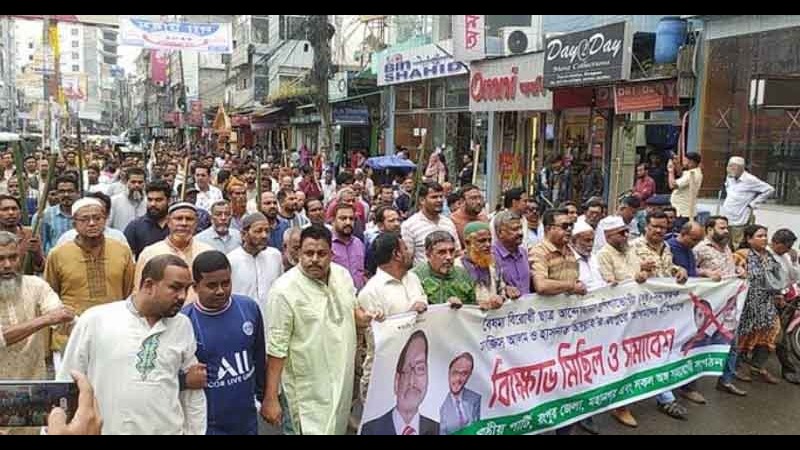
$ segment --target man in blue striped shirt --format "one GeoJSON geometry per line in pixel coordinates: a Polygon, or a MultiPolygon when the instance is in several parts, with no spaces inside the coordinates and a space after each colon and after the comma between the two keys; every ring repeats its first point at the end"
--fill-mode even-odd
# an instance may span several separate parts
{"type": "MultiPolygon", "coordinates": [[[[44,254],[48,254],[51,249],[55,246],[60,236],[67,231],[73,228],[73,219],[71,213],[71,209],[72,205],[79,197],[77,180],[70,176],[66,175],[57,177],[55,186],[58,193],[59,199],[59,204],[46,209],[43,214],[40,230],[44,254]]],[[[35,217],[33,221],[34,227],[39,217],[35,217]]]]}

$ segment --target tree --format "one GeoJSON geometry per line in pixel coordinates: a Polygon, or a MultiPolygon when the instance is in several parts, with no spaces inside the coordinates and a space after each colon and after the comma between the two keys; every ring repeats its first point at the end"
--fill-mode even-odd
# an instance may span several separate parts
{"type": "Polygon", "coordinates": [[[312,100],[319,112],[324,133],[319,150],[327,149],[326,157],[329,161],[334,157],[331,153],[333,141],[333,132],[331,124],[331,106],[329,102],[328,87],[328,81],[331,76],[331,40],[335,32],[334,27],[329,23],[327,15],[309,15],[306,24],[306,33],[311,46],[314,51],[312,68],[309,76],[310,84],[316,87],[315,91],[312,95],[312,100]]]}

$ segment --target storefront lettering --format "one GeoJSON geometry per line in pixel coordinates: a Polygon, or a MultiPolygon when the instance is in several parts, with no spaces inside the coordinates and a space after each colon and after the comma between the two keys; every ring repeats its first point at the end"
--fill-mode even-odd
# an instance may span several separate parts
{"type": "Polygon", "coordinates": [[[616,57],[619,52],[622,48],[623,43],[622,39],[607,39],[603,33],[595,33],[589,37],[580,41],[574,45],[564,44],[562,39],[556,38],[552,39],[547,45],[547,60],[551,61],[557,58],[568,60],[570,63],[574,63],[576,58],[580,61],[585,61],[590,57],[600,53],[605,54],[610,54],[612,58],[616,57]]]}
{"type": "Polygon", "coordinates": [[[430,78],[458,73],[463,67],[462,63],[453,61],[445,63],[436,63],[422,67],[416,67],[412,69],[410,60],[398,63],[392,63],[386,64],[384,78],[386,82],[403,81],[411,81],[430,78]]]}
{"type": "Polygon", "coordinates": [[[474,71],[470,85],[470,93],[474,101],[478,102],[485,101],[503,101],[507,100],[512,101],[516,99],[517,85],[522,94],[528,97],[533,96],[545,96],[546,94],[544,87],[543,77],[541,75],[530,81],[519,81],[519,68],[515,66],[511,68],[511,75],[488,78],[484,78],[482,71],[474,71]]]}

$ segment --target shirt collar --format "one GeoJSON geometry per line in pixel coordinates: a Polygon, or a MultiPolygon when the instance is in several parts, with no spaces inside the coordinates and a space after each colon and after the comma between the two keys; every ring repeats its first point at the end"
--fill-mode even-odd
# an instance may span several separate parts
{"type": "Polygon", "coordinates": [[[397,434],[401,434],[406,426],[411,426],[414,430],[417,435],[420,435],[420,415],[418,410],[412,418],[411,423],[405,423],[402,417],[395,407],[392,412],[392,417],[395,430],[397,434]]]}
{"type": "Polygon", "coordinates": [[[510,257],[515,260],[521,253],[521,248],[519,247],[513,253],[508,250],[505,246],[498,242],[492,245],[499,254],[502,259],[507,259],[510,257]]]}
{"type": "Polygon", "coordinates": [[[337,232],[335,231],[331,234],[333,234],[333,240],[341,243],[346,246],[347,246],[354,241],[352,234],[349,239],[346,239],[337,232]]]}

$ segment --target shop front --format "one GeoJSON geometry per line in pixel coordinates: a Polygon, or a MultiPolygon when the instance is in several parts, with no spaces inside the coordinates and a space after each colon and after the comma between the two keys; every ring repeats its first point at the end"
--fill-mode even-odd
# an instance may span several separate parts
{"type": "Polygon", "coordinates": [[[682,144],[686,129],[683,125],[688,101],[680,97],[681,79],[677,76],[656,76],[653,71],[635,71],[640,79],[631,79],[632,49],[636,48],[628,23],[621,22],[592,29],[549,38],[545,46],[545,85],[553,90],[553,116],[548,115],[542,163],[546,168],[557,154],[561,156],[572,181],[567,194],[547,198],[553,204],[566,200],[584,202],[591,196],[602,195],[611,209],[615,208],[617,198],[632,188],[636,165],[641,162],[651,162],[659,193],[669,193],[665,171],[667,160],[674,154],[683,154],[682,144]]]}
{"type": "Polygon", "coordinates": [[[552,94],[544,88],[543,73],[544,53],[538,52],[519,56],[474,62],[470,65],[470,111],[475,117],[473,132],[472,147],[476,164],[473,171],[473,182],[487,187],[487,199],[491,209],[498,200],[502,192],[513,187],[526,186],[532,195],[538,157],[543,149],[546,133],[546,115],[552,108],[552,94]],[[485,166],[478,165],[485,161],[485,166]]]}
{"type": "Polygon", "coordinates": [[[800,205],[800,54],[797,50],[797,44],[800,40],[800,26],[785,27],[789,20],[781,16],[715,16],[707,22],[704,67],[700,105],[698,146],[703,157],[704,184],[700,195],[716,198],[724,182],[725,168],[728,158],[735,155],[745,157],[750,171],[776,188],[776,203],[786,205],[800,205]],[[748,30],[750,34],[730,33],[729,21],[743,20],[737,30],[748,30]]]}
{"type": "Polygon", "coordinates": [[[443,148],[448,167],[449,179],[454,181],[462,164],[463,155],[470,152],[471,116],[469,111],[468,70],[464,64],[453,60],[451,51],[446,43],[430,44],[395,52],[391,51],[385,52],[385,60],[378,64],[377,86],[389,86],[391,99],[387,117],[391,127],[386,131],[392,135],[392,140],[387,139],[387,153],[392,153],[398,148],[404,148],[412,160],[418,163],[423,171],[431,151],[437,148],[443,148]]]}
{"type": "Polygon", "coordinates": [[[321,123],[321,118],[319,113],[313,105],[304,105],[295,109],[295,113],[290,117],[289,122],[291,126],[290,141],[285,143],[288,150],[296,150],[304,145],[309,149],[319,149],[318,145],[320,141],[321,123]]]}

